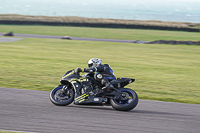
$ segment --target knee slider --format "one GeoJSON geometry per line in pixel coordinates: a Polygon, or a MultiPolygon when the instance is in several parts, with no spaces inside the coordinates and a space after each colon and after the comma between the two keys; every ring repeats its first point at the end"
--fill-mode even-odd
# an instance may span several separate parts
{"type": "Polygon", "coordinates": [[[103,75],[99,73],[98,73],[94,75],[95,80],[99,80],[103,79],[103,75]]]}

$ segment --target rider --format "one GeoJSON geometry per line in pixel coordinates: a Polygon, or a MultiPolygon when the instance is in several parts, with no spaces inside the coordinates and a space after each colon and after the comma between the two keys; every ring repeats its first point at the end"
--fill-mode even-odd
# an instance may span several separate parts
{"type": "Polygon", "coordinates": [[[94,79],[100,82],[106,87],[103,87],[102,90],[104,91],[109,88],[114,88],[112,84],[110,84],[110,81],[116,79],[116,78],[111,67],[107,64],[101,64],[101,59],[95,58],[91,58],[88,62],[88,68],[77,68],[76,71],[77,73],[82,72],[95,72],[94,77],[94,79]]]}

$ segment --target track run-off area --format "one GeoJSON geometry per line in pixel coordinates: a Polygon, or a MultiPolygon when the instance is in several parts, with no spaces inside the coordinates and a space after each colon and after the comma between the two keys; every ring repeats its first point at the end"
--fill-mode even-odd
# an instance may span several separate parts
{"type": "Polygon", "coordinates": [[[80,106],[71,104],[68,106],[56,106],[51,103],[49,99],[49,91],[43,91],[29,90],[6,88],[0,88],[0,131],[3,130],[22,131],[26,132],[47,133],[53,133],[57,132],[62,133],[70,133],[74,132],[89,133],[98,133],[102,132],[113,133],[122,133],[120,132],[128,133],[189,133],[187,132],[195,133],[199,133],[200,129],[200,105],[179,103],[165,102],[145,100],[140,100],[136,108],[128,112],[116,111],[112,107],[108,106],[80,106]]]}

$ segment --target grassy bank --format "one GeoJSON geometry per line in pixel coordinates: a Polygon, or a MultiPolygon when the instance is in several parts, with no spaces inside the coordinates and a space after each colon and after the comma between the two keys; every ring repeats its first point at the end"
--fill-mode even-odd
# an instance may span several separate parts
{"type": "Polygon", "coordinates": [[[179,22],[158,21],[154,20],[135,20],[117,19],[113,19],[95,18],[90,18],[71,16],[62,17],[50,16],[35,16],[27,15],[9,14],[0,14],[0,20],[4,20],[19,21],[30,21],[35,22],[33,21],[48,22],[53,22],[72,23],[90,23],[95,24],[93,23],[110,24],[118,24],[135,25],[154,26],[168,27],[183,28],[200,28],[200,23],[179,22]]]}
{"type": "Polygon", "coordinates": [[[66,40],[48,39],[28,39],[28,38],[16,42],[0,43],[0,86],[3,87],[40,90],[49,91],[59,84],[60,77],[68,70],[78,67],[87,67],[87,61],[92,57],[97,57],[102,59],[103,63],[107,63],[111,65],[117,77],[131,77],[136,79],[136,82],[127,86],[133,89],[138,93],[140,99],[146,99],[177,102],[192,103],[200,104],[200,82],[199,84],[200,76],[200,51],[200,46],[174,45],[155,45],[151,44],[147,45],[105,42],[95,42],[66,40]]]}
{"type": "Polygon", "coordinates": [[[0,25],[0,32],[4,32],[13,31],[14,33],[31,34],[52,35],[56,35],[61,36],[68,35],[76,37],[84,37],[97,38],[112,39],[133,40],[151,41],[160,40],[169,40],[188,41],[199,41],[200,39],[199,40],[200,33],[196,32],[192,32],[172,31],[150,30],[129,29],[122,29],[102,28],[91,28],[81,27],[53,26],[34,26],[4,25],[0,25]]]}

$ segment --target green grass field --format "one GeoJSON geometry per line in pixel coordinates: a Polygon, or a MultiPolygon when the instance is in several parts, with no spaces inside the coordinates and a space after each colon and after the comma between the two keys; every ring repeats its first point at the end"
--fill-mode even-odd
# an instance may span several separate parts
{"type": "Polygon", "coordinates": [[[34,26],[14,25],[0,25],[0,32],[4,32],[13,31],[14,33],[31,34],[51,35],[55,35],[62,36],[67,35],[77,37],[84,37],[97,38],[112,39],[133,40],[149,41],[162,40],[173,40],[192,41],[199,41],[200,39],[200,33],[196,32],[192,32],[172,31],[150,30],[134,29],[122,29],[102,28],[96,28],[76,27],[56,26],[34,26]]]}
{"type": "MultiPolygon", "coordinates": [[[[59,84],[59,80],[66,71],[78,67],[87,67],[87,62],[90,58],[95,57],[101,58],[103,63],[107,63],[111,65],[117,77],[128,77],[137,79],[135,82],[127,86],[135,90],[138,94],[140,99],[146,99],[166,101],[190,103],[200,104],[200,46],[176,45],[170,45],[138,44],[124,43],[102,42],[82,41],[51,39],[35,39],[27,38],[20,41],[14,42],[8,42],[0,43],[0,87],[41,90],[46,91],[50,91],[59,84]]],[[[44,34],[50,32],[44,30],[44,34]]],[[[139,36],[143,37],[143,34],[139,36]]]]}
{"type": "Polygon", "coordinates": [[[11,131],[0,131],[0,133],[21,133],[23,132],[11,131]]]}

